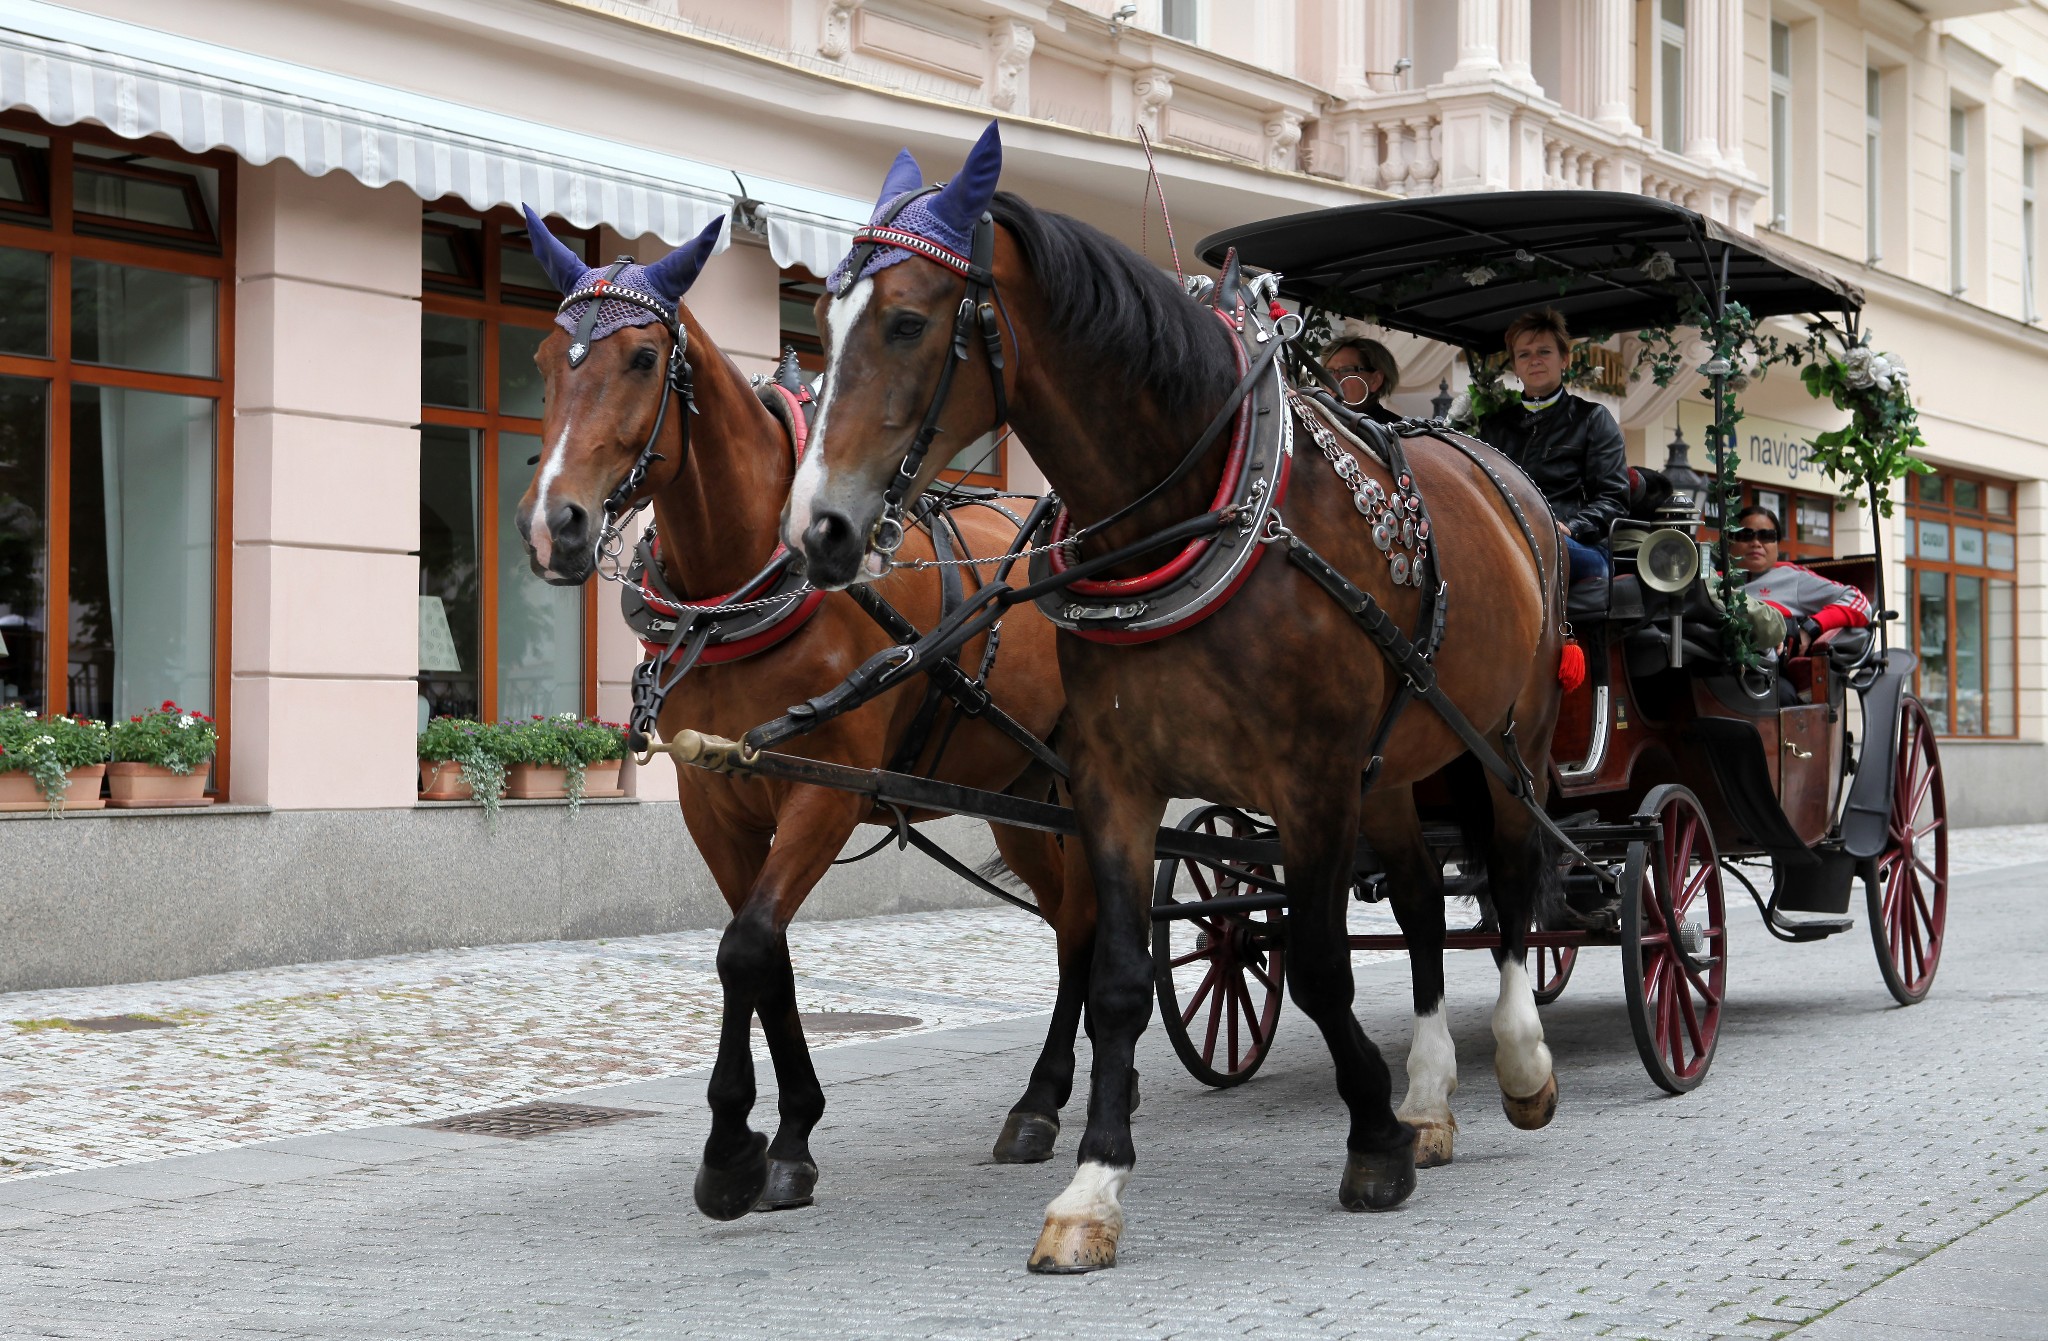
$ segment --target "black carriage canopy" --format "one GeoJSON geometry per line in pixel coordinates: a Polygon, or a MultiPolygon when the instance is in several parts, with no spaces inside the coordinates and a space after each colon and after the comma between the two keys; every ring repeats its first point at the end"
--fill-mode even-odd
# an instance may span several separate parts
{"type": "Polygon", "coordinates": [[[1754,317],[1858,312],[1864,300],[1860,289],[1682,206],[1634,194],[1591,191],[1511,191],[1382,201],[1292,215],[1224,230],[1197,244],[1203,260],[1220,267],[1233,246],[1245,266],[1281,272],[1281,294],[1299,302],[1481,352],[1498,350],[1507,325],[1531,308],[1554,307],[1578,335],[1602,335],[1689,323],[1687,309],[1713,311],[1725,263],[1728,300],[1743,303],[1754,317]]]}

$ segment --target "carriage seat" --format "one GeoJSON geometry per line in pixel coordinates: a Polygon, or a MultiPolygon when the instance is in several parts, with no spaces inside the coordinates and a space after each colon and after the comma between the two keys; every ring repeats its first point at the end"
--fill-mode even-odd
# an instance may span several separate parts
{"type": "Polygon", "coordinates": [[[1610,573],[1599,577],[1571,584],[1566,593],[1566,619],[1576,622],[1606,619],[1609,609],[1613,579],[1610,573]]]}
{"type": "Polygon", "coordinates": [[[1832,663],[1839,670],[1850,670],[1861,664],[1867,655],[1875,634],[1874,626],[1840,628],[1828,631],[1815,644],[1816,650],[1824,648],[1832,663]]]}

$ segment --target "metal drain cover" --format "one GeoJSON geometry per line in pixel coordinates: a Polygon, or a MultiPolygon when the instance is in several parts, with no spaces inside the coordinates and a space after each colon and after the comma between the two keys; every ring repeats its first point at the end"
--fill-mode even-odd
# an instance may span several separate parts
{"type": "Polygon", "coordinates": [[[427,1129],[514,1139],[525,1139],[549,1133],[581,1129],[636,1118],[660,1116],[658,1112],[555,1103],[538,1103],[455,1116],[416,1125],[427,1129]]]}
{"type": "Polygon", "coordinates": [[[818,1032],[852,1032],[885,1031],[917,1027],[923,1023],[920,1018],[900,1015],[863,1012],[803,1012],[800,1018],[805,1031],[818,1032]]]}
{"type": "Polygon", "coordinates": [[[66,1020],[62,1022],[74,1029],[98,1032],[119,1033],[176,1028],[174,1024],[167,1021],[136,1015],[115,1015],[104,1017],[97,1017],[66,1020]]]}

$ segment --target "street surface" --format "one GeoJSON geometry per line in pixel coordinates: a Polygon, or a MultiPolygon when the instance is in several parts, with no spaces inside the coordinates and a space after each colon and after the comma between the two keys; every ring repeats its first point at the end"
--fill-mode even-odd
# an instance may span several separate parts
{"type": "MultiPolygon", "coordinates": [[[[890,1036],[828,1031],[819,1061],[831,1106],[814,1142],[823,1170],[817,1207],[716,1226],[695,1214],[688,1191],[704,1129],[703,1073],[715,1003],[710,935],[450,952],[142,986],[0,996],[0,1018],[13,1022],[0,1080],[0,1336],[713,1337],[1778,1336],[1813,1321],[1813,1337],[2048,1337],[2048,1198],[2048,1080],[2039,1049],[2048,827],[1957,833],[1949,946],[1930,1000],[1902,1011],[1882,989],[1864,928],[1813,946],[1781,946],[1734,905],[1730,1010],[1711,1077],[1693,1096],[1658,1094],[1634,1056],[1614,953],[1587,952],[1564,998],[1544,1011],[1563,1094],[1557,1121],[1543,1133],[1516,1133],[1501,1115],[1489,1063],[1493,973],[1485,955],[1451,956],[1451,1017],[1462,1065],[1458,1158],[1389,1216],[1346,1216],[1334,1206],[1342,1136],[1322,1044],[1290,1008],[1267,1069],[1240,1090],[1209,1092],[1185,1077],[1156,1027],[1140,1046],[1145,1096],[1121,1267],[1097,1277],[1046,1281],[1021,1270],[1042,1209],[1068,1177],[1083,1115],[1076,1101],[1054,1162],[1026,1169],[989,1165],[986,1151],[1036,1052],[1050,995],[1050,942],[1007,910],[798,926],[799,989],[807,1011],[895,1013],[923,1023],[890,1036]],[[409,1123],[540,1097],[639,1110],[656,1115],[522,1142],[428,1131],[409,1123]],[[121,1014],[155,1016],[177,1027],[97,1034],[50,1023],[121,1014]]],[[[1405,966],[1360,958],[1359,1016],[1399,1068],[1409,1026],[1405,966]]],[[[766,1075],[759,1119],[772,1124],[772,1083],[766,1075]]]]}

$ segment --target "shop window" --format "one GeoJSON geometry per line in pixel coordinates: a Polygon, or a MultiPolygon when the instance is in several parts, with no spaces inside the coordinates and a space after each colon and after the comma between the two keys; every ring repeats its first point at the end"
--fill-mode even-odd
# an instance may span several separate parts
{"type": "MultiPolygon", "coordinates": [[[[559,297],[531,254],[523,221],[504,210],[482,216],[446,205],[426,209],[422,227],[423,300],[421,362],[420,710],[422,717],[449,715],[494,720],[564,712],[595,712],[596,582],[577,588],[554,587],[533,575],[513,518],[542,446],[543,382],[533,357],[549,333],[559,297]]],[[[595,264],[596,234],[549,221],[556,236],[595,264]]]]}
{"type": "MultiPolygon", "coordinates": [[[[188,157],[173,149],[89,131],[57,134],[24,115],[0,116],[0,367],[0,703],[107,720],[136,714],[167,699],[223,718],[226,699],[227,518],[220,496],[232,456],[226,354],[233,286],[232,227],[218,207],[235,171],[230,156],[188,157]]],[[[225,791],[227,749],[215,759],[212,790],[225,791]]]]}
{"type": "Polygon", "coordinates": [[[1907,539],[1911,631],[1918,660],[1915,687],[1938,733],[1963,737],[2012,737],[2017,731],[2016,533],[2010,484],[1943,472],[1916,477],[1909,495],[1907,539]]]}

